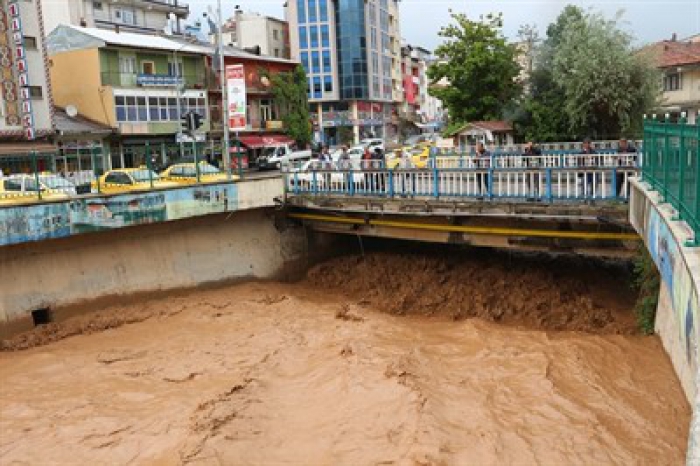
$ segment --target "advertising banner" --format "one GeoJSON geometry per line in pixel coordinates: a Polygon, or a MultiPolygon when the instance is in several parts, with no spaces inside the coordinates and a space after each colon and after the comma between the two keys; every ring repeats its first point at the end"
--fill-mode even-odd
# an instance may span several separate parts
{"type": "Polygon", "coordinates": [[[244,67],[243,65],[227,65],[225,70],[229,120],[229,129],[234,131],[245,130],[247,121],[246,114],[246,89],[244,67]]]}

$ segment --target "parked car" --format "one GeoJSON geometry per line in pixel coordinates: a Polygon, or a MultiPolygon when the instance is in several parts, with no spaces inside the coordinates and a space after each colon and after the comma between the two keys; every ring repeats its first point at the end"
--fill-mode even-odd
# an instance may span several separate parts
{"type": "MultiPolygon", "coordinates": [[[[171,181],[180,184],[191,184],[197,182],[197,165],[194,163],[181,163],[172,165],[165,170],[160,175],[160,179],[164,181],[171,181]]],[[[212,182],[229,181],[227,173],[204,161],[199,161],[199,181],[203,183],[212,182]]],[[[237,180],[240,178],[236,175],[231,175],[231,180],[237,180]]]]}
{"type": "Polygon", "coordinates": [[[303,150],[299,151],[293,150],[287,143],[273,147],[267,148],[261,156],[257,160],[258,168],[259,170],[280,169],[295,162],[309,161],[312,156],[312,150],[303,150]]]}
{"type": "MultiPolygon", "coordinates": [[[[322,170],[323,164],[317,160],[311,160],[306,162],[299,167],[290,171],[289,177],[291,188],[298,187],[305,190],[312,189],[315,185],[317,189],[322,190],[331,189],[344,189],[348,180],[348,173],[343,171],[334,171],[329,173],[328,171],[319,171],[314,173],[315,170],[322,170]]],[[[356,188],[364,183],[364,175],[361,173],[352,173],[352,179],[356,188]]],[[[330,169],[337,170],[337,165],[331,162],[330,169]]]]}
{"type": "MultiPolygon", "coordinates": [[[[422,146],[422,144],[414,147],[401,149],[401,152],[406,153],[411,157],[412,167],[422,169],[427,167],[430,159],[431,146],[429,145],[422,146]]],[[[400,157],[395,153],[392,157],[388,157],[386,161],[386,167],[389,169],[396,169],[400,164],[400,157]]]]}
{"type": "Polygon", "coordinates": [[[42,200],[58,200],[67,199],[71,196],[76,196],[76,191],[75,186],[69,181],[56,174],[50,173],[43,173],[39,175],[27,174],[15,174],[0,178],[0,202],[3,204],[10,204],[32,202],[38,201],[40,190],[42,200]]]}
{"type": "MultiPolygon", "coordinates": [[[[158,174],[151,170],[143,168],[134,168],[116,169],[108,171],[99,178],[99,187],[102,192],[111,193],[125,192],[151,189],[151,182],[154,188],[161,188],[176,187],[181,184],[171,181],[167,181],[161,180],[158,174]]],[[[92,181],[92,192],[97,192],[97,181],[92,181]]]]}
{"type": "MultiPolygon", "coordinates": [[[[351,163],[353,169],[359,169],[361,165],[361,161],[365,150],[363,146],[356,146],[348,149],[348,156],[351,163]]],[[[334,163],[338,164],[340,160],[342,154],[342,150],[337,150],[330,155],[334,163]]]]}
{"type": "Polygon", "coordinates": [[[369,139],[364,139],[360,141],[359,147],[365,148],[369,148],[370,152],[373,152],[376,148],[380,148],[382,152],[385,152],[385,145],[383,140],[378,138],[367,138],[369,139]]]}

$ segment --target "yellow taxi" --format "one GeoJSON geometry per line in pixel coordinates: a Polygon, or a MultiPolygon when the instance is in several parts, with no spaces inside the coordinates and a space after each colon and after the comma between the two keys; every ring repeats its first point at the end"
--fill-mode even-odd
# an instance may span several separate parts
{"type": "MultiPolygon", "coordinates": [[[[406,153],[410,156],[412,167],[422,169],[428,167],[431,149],[432,146],[428,145],[418,145],[408,148],[404,148],[400,150],[402,153],[406,153]]],[[[400,167],[400,157],[398,153],[395,156],[385,162],[388,169],[395,169],[400,167]]]]}
{"type": "MultiPolygon", "coordinates": [[[[194,163],[182,163],[176,164],[169,167],[160,174],[161,180],[175,182],[179,184],[190,184],[197,183],[197,165],[194,163]]],[[[199,171],[199,177],[200,183],[209,183],[225,181],[229,180],[227,174],[216,167],[204,161],[198,163],[199,171]]],[[[238,180],[239,176],[231,175],[231,180],[238,180]]]]}
{"type": "Polygon", "coordinates": [[[69,199],[71,195],[75,195],[75,187],[68,181],[56,175],[43,173],[37,176],[30,174],[18,174],[0,178],[0,205],[8,205],[32,203],[42,201],[64,200],[69,199]],[[41,192],[41,199],[38,197],[41,192]],[[37,186],[37,177],[39,183],[37,186]]]}
{"type": "MultiPolygon", "coordinates": [[[[143,167],[139,168],[129,168],[109,170],[99,178],[99,191],[106,193],[113,193],[146,190],[153,188],[158,189],[162,188],[177,187],[179,183],[162,180],[158,174],[148,168],[143,167]]],[[[97,192],[98,188],[98,181],[92,181],[91,186],[93,192],[97,192]]]]}

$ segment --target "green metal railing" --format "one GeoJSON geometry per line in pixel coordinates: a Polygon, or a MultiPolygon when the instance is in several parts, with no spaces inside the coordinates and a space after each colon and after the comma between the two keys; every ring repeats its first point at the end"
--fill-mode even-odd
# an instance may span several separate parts
{"type": "Polygon", "coordinates": [[[663,120],[652,118],[644,121],[644,151],[642,167],[642,176],[644,181],[650,184],[653,189],[659,192],[663,202],[669,202],[678,213],[677,220],[685,221],[694,231],[694,240],[689,243],[693,246],[700,246],[700,124],[687,124],[684,118],[677,122],[672,122],[667,118],[663,120]]]}

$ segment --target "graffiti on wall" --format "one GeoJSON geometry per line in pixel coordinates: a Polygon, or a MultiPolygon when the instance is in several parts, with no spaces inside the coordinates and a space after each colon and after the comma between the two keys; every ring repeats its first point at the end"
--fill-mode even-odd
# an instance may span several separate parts
{"type": "Polygon", "coordinates": [[[679,340],[684,348],[687,361],[694,373],[698,367],[698,351],[700,340],[700,328],[697,290],[693,285],[693,280],[684,261],[676,239],[665,221],[653,206],[649,204],[644,230],[646,234],[648,249],[651,256],[659,269],[662,279],[670,293],[675,320],[677,324],[679,340]]]}
{"type": "Polygon", "coordinates": [[[117,195],[108,197],[91,197],[57,203],[22,206],[0,209],[0,245],[6,245],[68,236],[77,234],[180,219],[215,213],[234,211],[238,209],[238,187],[234,183],[220,185],[206,185],[173,190],[117,195]]]}

